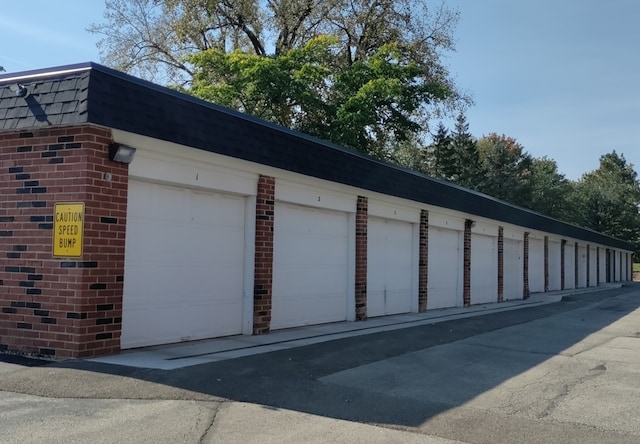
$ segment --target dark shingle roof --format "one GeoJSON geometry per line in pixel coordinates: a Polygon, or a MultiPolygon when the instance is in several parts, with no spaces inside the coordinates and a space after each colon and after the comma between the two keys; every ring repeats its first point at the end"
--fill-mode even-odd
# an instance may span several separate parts
{"type": "Polygon", "coordinates": [[[552,219],[469,190],[376,160],[364,155],[159,86],[93,63],[75,65],[22,73],[0,75],[0,130],[17,130],[51,126],[90,123],[143,135],[348,185],[546,232],[628,250],[635,250],[630,243],[552,219]],[[6,86],[18,82],[30,91],[26,98],[18,97],[6,86]]]}

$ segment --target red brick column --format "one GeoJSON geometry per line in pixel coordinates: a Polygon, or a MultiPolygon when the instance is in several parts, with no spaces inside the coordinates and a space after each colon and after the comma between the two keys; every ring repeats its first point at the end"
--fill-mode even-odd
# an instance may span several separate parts
{"type": "Polygon", "coordinates": [[[362,321],[367,319],[367,246],[368,212],[368,197],[358,196],[357,200],[356,219],[356,236],[355,241],[356,245],[355,262],[355,316],[357,321],[362,321]]]}
{"type": "Polygon", "coordinates": [[[566,240],[562,238],[561,243],[561,260],[560,258],[561,264],[561,290],[565,290],[565,250],[566,240]]]}
{"type": "Polygon", "coordinates": [[[428,295],[428,232],[429,214],[427,210],[422,210],[420,216],[419,261],[419,312],[426,312],[427,309],[428,295]]]}
{"type": "Polygon", "coordinates": [[[544,291],[547,292],[549,291],[549,253],[548,236],[545,236],[544,239],[544,291]]]}
{"type": "Polygon", "coordinates": [[[529,282],[529,269],[528,265],[529,257],[529,233],[525,231],[524,235],[523,250],[523,299],[528,299],[530,295],[529,282]]]}
{"type": "Polygon", "coordinates": [[[256,200],[255,256],[254,281],[253,335],[268,334],[270,330],[272,303],[273,248],[274,232],[275,184],[275,178],[261,175],[258,180],[256,200]]]}
{"type": "Polygon", "coordinates": [[[471,287],[470,289],[471,281],[471,229],[473,224],[473,220],[465,219],[463,255],[463,305],[466,307],[471,305],[471,287]]]}
{"type": "Polygon", "coordinates": [[[81,357],[117,353],[120,347],[128,175],[128,165],[108,161],[108,147],[112,140],[110,130],[87,125],[47,129],[0,134],[0,258],[0,349],[60,357],[81,357]],[[81,257],[52,257],[54,215],[54,204],[63,202],[84,203],[83,249],[81,257]]]}
{"type": "Polygon", "coordinates": [[[498,286],[498,302],[502,302],[504,299],[504,229],[501,225],[498,229],[498,274],[497,278],[498,286]]]}
{"type": "Polygon", "coordinates": [[[578,289],[579,283],[579,249],[578,242],[575,242],[574,247],[574,267],[575,271],[574,276],[574,288],[578,289]]]}

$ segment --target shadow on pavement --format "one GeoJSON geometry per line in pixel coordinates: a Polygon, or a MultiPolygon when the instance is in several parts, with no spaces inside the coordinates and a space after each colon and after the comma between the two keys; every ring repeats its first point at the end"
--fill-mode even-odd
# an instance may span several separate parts
{"type": "MultiPolygon", "coordinates": [[[[417,427],[436,415],[461,405],[479,395],[553,357],[640,307],[640,298],[631,295],[640,289],[640,285],[630,284],[618,289],[573,295],[558,303],[446,322],[332,341],[314,345],[168,371],[135,368],[83,361],[68,361],[49,365],[130,377],[236,401],[249,402],[353,421],[417,427]],[[513,326],[525,324],[542,319],[546,328],[532,331],[526,328],[506,330],[508,348],[500,359],[494,362],[481,362],[484,356],[440,353],[447,347],[432,349],[432,361],[425,363],[410,353],[447,344],[513,326]],[[366,370],[358,382],[359,367],[402,356],[411,364],[410,368],[395,368],[399,381],[412,372],[419,395],[401,396],[380,387],[367,385],[366,370]],[[334,385],[330,376],[350,369],[354,384],[334,385]],[[435,368],[441,373],[437,378],[432,374],[435,368]],[[424,380],[419,374],[424,364],[424,380]],[[484,368],[473,367],[480,362],[484,368]],[[437,396],[428,395],[431,389],[437,396]],[[565,313],[571,316],[556,316],[565,313]]],[[[393,381],[388,381],[389,389],[393,389],[393,381]]]]}

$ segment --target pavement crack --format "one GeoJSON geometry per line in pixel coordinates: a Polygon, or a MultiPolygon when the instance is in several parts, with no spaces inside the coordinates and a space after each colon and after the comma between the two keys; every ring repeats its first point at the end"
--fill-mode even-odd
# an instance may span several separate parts
{"type": "Polygon", "coordinates": [[[215,422],[218,414],[222,405],[223,405],[224,401],[222,401],[217,403],[213,409],[213,413],[206,428],[202,434],[199,440],[199,444],[204,444],[205,440],[205,439],[209,434],[214,425],[215,422]]]}

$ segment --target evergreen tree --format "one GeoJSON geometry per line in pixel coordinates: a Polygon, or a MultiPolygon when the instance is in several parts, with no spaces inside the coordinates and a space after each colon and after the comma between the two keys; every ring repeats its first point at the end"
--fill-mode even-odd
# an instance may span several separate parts
{"type": "Polygon", "coordinates": [[[433,141],[427,152],[427,159],[425,163],[427,166],[427,173],[434,177],[441,179],[450,180],[450,172],[454,170],[454,162],[452,157],[451,144],[451,138],[447,129],[442,122],[439,122],[436,132],[433,136],[433,141]]]}
{"type": "Polygon", "coordinates": [[[457,117],[455,126],[451,136],[451,156],[453,160],[453,169],[450,180],[462,186],[472,189],[478,189],[479,169],[480,165],[477,145],[476,141],[469,131],[469,125],[464,114],[460,112],[457,117]]]}

